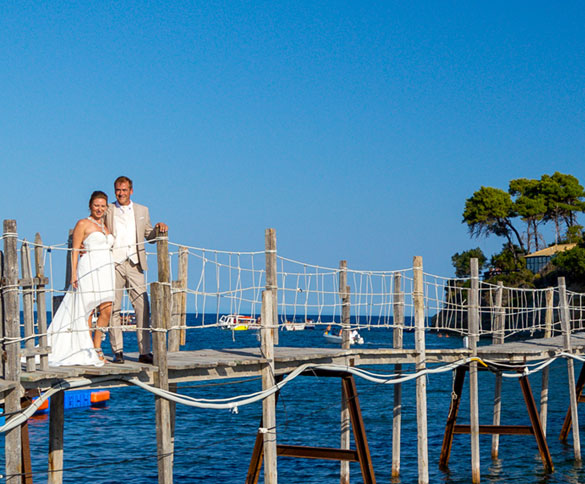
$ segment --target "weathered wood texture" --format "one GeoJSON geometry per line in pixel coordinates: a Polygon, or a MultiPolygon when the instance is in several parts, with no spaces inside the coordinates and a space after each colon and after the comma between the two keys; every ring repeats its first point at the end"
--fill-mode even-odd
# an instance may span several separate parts
{"type": "MultiPolygon", "coordinates": [[[[277,446],[276,423],[276,397],[274,393],[262,400],[262,417],[263,425],[265,430],[263,434],[264,470],[264,482],[267,484],[277,484],[278,480],[277,475],[277,446]]],[[[262,353],[266,361],[261,373],[262,377],[262,389],[265,391],[272,388],[275,384],[273,326],[274,326],[272,305],[273,299],[271,292],[266,290],[262,294],[261,341],[262,353]]]]}
{"type": "MultiPolygon", "coordinates": [[[[502,306],[503,296],[503,283],[499,281],[496,291],[493,309],[495,316],[495,329],[492,340],[494,344],[500,344],[504,343],[504,336],[505,312],[502,306]]],[[[495,377],[493,416],[492,421],[494,426],[499,426],[501,419],[501,403],[502,382],[503,378],[501,372],[496,372],[495,377]]],[[[499,452],[499,434],[495,433],[492,437],[492,444],[491,453],[492,459],[497,459],[499,452]]]]}
{"type": "Polygon", "coordinates": [[[278,308],[278,292],[277,269],[277,246],[276,233],[275,229],[270,228],[265,230],[265,259],[266,285],[265,289],[269,291],[272,296],[273,326],[273,340],[275,345],[278,345],[279,341],[278,326],[279,321],[278,308]]]}
{"type": "Polygon", "coordinates": [[[21,269],[22,281],[21,279],[22,291],[23,314],[26,357],[26,370],[29,372],[35,371],[36,367],[34,351],[35,346],[34,315],[34,292],[33,285],[32,268],[29,244],[25,240],[21,246],[21,269]]]}
{"type": "MultiPolygon", "coordinates": [[[[578,409],[577,411],[578,401],[574,371],[574,362],[572,358],[568,358],[567,361],[570,402],[570,406],[572,422],[574,457],[577,462],[581,462],[581,450],[579,428],[578,409]]],[[[558,281],[559,291],[559,299],[563,336],[564,348],[567,353],[572,353],[572,348],[570,318],[566,290],[565,277],[560,277],[558,281]]]]}
{"type": "MultiPolygon", "coordinates": [[[[401,426],[402,408],[402,386],[400,382],[393,386],[393,415],[392,438],[392,467],[391,474],[393,478],[399,477],[400,473],[401,426]]],[[[402,291],[402,277],[400,273],[395,273],[394,278],[393,311],[393,322],[394,326],[393,333],[393,348],[398,350],[402,349],[403,345],[404,307],[404,294],[402,291]]],[[[402,365],[397,363],[394,367],[395,374],[400,374],[402,371],[402,365]]]]}
{"type": "MultiPolygon", "coordinates": [[[[480,460],[479,437],[479,397],[477,367],[477,361],[472,361],[469,366],[470,417],[471,435],[471,451],[472,481],[474,484],[480,482],[480,460]]],[[[471,272],[471,287],[469,291],[468,319],[469,323],[469,343],[472,357],[477,356],[477,343],[479,339],[479,280],[478,261],[475,257],[470,260],[471,272]]]]}
{"type": "MultiPolygon", "coordinates": [[[[421,256],[415,256],[413,260],[413,290],[414,310],[415,332],[415,348],[417,351],[415,370],[420,371],[426,369],[425,337],[424,294],[423,289],[423,262],[421,256]]],[[[426,377],[423,376],[416,379],[417,424],[418,479],[419,484],[428,484],[429,480],[428,463],[428,435],[427,412],[426,377]]]]}
{"type": "Polygon", "coordinates": [[[48,472],[49,470],[48,480],[49,484],[61,484],[63,480],[64,444],[64,392],[61,391],[51,397],[50,413],[49,420],[49,453],[48,472]]]}
{"type": "MultiPolygon", "coordinates": [[[[157,368],[154,374],[154,386],[164,390],[169,390],[168,376],[166,331],[168,327],[170,315],[166,308],[170,308],[170,303],[164,300],[170,300],[170,285],[156,282],[151,285],[153,331],[153,342],[154,364],[157,368]]],[[[173,480],[172,461],[172,454],[171,415],[169,401],[159,396],[155,396],[155,410],[158,464],[158,484],[172,484],[173,480]]]]}
{"type": "Polygon", "coordinates": [[[41,236],[38,232],[35,237],[35,270],[37,282],[36,291],[37,317],[37,328],[39,336],[38,340],[40,348],[47,349],[41,353],[39,368],[42,371],[48,371],[48,356],[47,322],[46,294],[45,289],[46,282],[44,272],[44,262],[42,242],[41,236]]]}
{"type": "MultiPolygon", "coordinates": [[[[5,284],[3,288],[4,308],[4,339],[3,348],[6,359],[4,376],[6,380],[18,382],[20,378],[20,332],[18,264],[17,241],[17,228],[15,220],[4,220],[4,243],[5,265],[4,269],[5,279],[5,284]]],[[[21,450],[21,429],[17,427],[5,433],[5,452],[6,482],[10,484],[21,484],[20,472],[22,467],[21,450]]],[[[4,408],[5,413],[17,412],[21,409],[20,398],[20,386],[6,392],[4,408]]]]}
{"type": "MultiPolygon", "coordinates": [[[[339,266],[339,294],[341,302],[341,327],[342,341],[341,345],[343,349],[350,349],[350,309],[350,289],[347,283],[347,261],[341,260],[339,266]]],[[[346,394],[343,390],[343,381],[342,384],[340,420],[340,448],[346,450],[350,448],[350,414],[346,394]]],[[[344,460],[340,462],[340,484],[349,484],[350,480],[350,471],[349,462],[344,460]]]]}

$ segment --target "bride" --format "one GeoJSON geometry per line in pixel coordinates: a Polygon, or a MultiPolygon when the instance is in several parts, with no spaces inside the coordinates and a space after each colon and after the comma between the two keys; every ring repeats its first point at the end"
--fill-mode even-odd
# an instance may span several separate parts
{"type": "Polygon", "coordinates": [[[54,366],[83,365],[101,366],[106,362],[101,348],[102,332],[98,329],[91,334],[91,322],[94,312],[98,311],[97,328],[104,328],[108,326],[114,297],[114,268],[111,252],[113,237],[103,223],[103,217],[107,209],[108,199],[103,191],[94,191],[89,200],[90,216],[78,221],[74,229],[71,258],[71,283],[74,291],[67,292],[48,329],[48,343],[51,348],[49,355],[49,365],[54,366]]]}

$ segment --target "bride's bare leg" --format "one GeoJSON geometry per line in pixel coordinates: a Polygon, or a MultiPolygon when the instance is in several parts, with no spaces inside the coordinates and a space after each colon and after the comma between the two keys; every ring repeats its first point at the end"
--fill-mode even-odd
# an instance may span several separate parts
{"type": "MultiPolygon", "coordinates": [[[[99,307],[99,316],[97,322],[97,328],[103,328],[108,326],[110,321],[112,306],[112,302],[102,303],[99,307]]],[[[93,343],[95,348],[97,349],[101,348],[102,338],[102,332],[96,329],[93,335],[93,343]]]]}

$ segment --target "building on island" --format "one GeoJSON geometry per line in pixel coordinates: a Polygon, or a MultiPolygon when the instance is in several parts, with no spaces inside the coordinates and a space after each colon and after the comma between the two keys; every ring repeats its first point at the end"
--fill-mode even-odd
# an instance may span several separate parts
{"type": "Polygon", "coordinates": [[[570,244],[556,244],[541,250],[532,253],[525,256],[527,268],[535,274],[541,272],[549,263],[552,257],[558,253],[572,249],[576,246],[575,242],[570,244]]]}

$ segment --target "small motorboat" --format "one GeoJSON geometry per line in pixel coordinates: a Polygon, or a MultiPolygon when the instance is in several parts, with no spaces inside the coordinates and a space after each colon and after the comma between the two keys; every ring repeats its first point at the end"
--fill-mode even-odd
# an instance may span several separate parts
{"type": "Polygon", "coordinates": [[[260,323],[254,317],[250,316],[239,315],[233,314],[228,315],[222,315],[218,322],[218,326],[223,329],[227,329],[235,331],[241,331],[251,329],[260,329],[260,323]]]}
{"type": "MultiPolygon", "coordinates": [[[[337,335],[333,334],[329,331],[325,331],[323,335],[326,341],[330,343],[338,344],[342,344],[342,339],[341,332],[337,335]]],[[[350,333],[350,345],[356,345],[356,344],[360,345],[364,344],[364,340],[362,336],[355,330],[350,333]]]]}
{"type": "Polygon", "coordinates": [[[285,321],[283,326],[285,330],[290,331],[300,331],[305,330],[306,324],[308,323],[304,322],[297,322],[285,321]]]}

